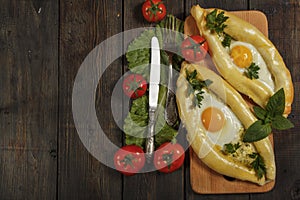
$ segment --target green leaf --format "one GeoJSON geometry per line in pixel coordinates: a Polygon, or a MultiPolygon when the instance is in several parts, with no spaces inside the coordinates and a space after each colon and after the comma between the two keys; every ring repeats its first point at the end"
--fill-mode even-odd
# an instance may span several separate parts
{"type": "Polygon", "coordinates": [[[159,97],[158,104],[160,105],[157,109],[158,116],[156,121],[155,130],[156,133],[155,138],[155,146],[158,147],[165,142],[173,140],[176,136],[177,134],[177,130],[174,129],[168,125],[167,124],[164,117],[164,109],[166,101],[166,96],[167,88],[164,86],[160,86],[159,93],[159,97]]]}
{"type": "Polygon", "coordinates": [[[231,41],[232,40],[231,36],[225,33],[224,36],[224,38],[222,42],[223,47],[230,47],[231,41]]]}
{"type": "MultiPolygon", "coordinates": [[[[166,32],[162,32],[162,28],[168,28],[167,22],[173,24],[174,30],[183,33],[183,23],[184,22],[169,14],[161,23],[157,24],[156,29],[150,29],[145,31],[129,44],[126,54],[127,64],[131,72],[141,74],[147,79],[149,79],[150,48],[151,40],[152,36],[157,36],[161,47],[165,38],[166,32]]],[[[144,148],[146,139],[148,120],[148,94],[142,97],[134,100],[133,99],[130,111],[124,121],[125,144],[134,144],[144,148]]],[[[177,130],[167,125],[164,119],[164,109],[158,110],[158,117],[156,123],[155,130],[158,132],[155,136],[155,145],[159,145],[167,141],[171,141],[177,136],[177,130]]],[[[158,103],[161,109],[165,106],[167,87],[162,86],[167,84],[167,72],[168,68],[164,67],[161,67],[161,76],[158,103]]],[[[180,70],[181,62],[184,60],[179,56],[173,55],[173,66],[176,66],[176,70],[180,70]]],[[[161,63],[165,65],[169,65],[169,60],[168,55],[165,51],[161,50],[161,63]]],[[[176,44],[181,44],[183,39],[182,34],[176,34],[176,44]]]]}
{"type": "Polygon", "coordinates": [[[263,158],[259,155],[261,154],[255,153],[251,153],[253,154],[249,154],[249,157],[254,159],[254,161],[250,164],[252,168],[253,168],[256,173],[256,177],[257,175],[258,179],[261,179],[266,173],[266,169],[265,164],[263,158]]]}
{"type": "Polygon", "coordinates": [[[241,145],[239,143],[239,142],[235,144],[229,143],[224,145],[224,149],[225,153],[231,153],[231,154],[236,152],[237,149],[240,148],[241,145]]]}
{"type": "Polygon", "coordinates": [[[136,67],[148,65],[150,62],[150,50],[151,38],[156,35],[155,34],[154,30],[152,30],[151,29],[143,32],[143,33],[130,43],[127,49],[126,57],[128,64],[128,68],[131,69],[135,68],[136,67]]]}
{"type": "Polygon", "coordinates": [[[286,118],[280,115],[277,115],[273,118],[272,123],[272,128],[279,130],[284,130],[289,129],[294,127],[293,123],[291,122],[286,118]]]}
{"type": "Polygon", "coordinates": [[[285,96],[283,88],[282,88],[276,92],[273,96],[271,96],[266,106],[266,112],[267,110],[269,114],[270,112],[271,117],[274,117],[276,115],[282,115],[284,111],[285,107],[285,96]]]}
{"type": "MultiPolygon", "coordinates": [[[[148,29],[143,32],[130,43],[127,49],[126,56],[128,67],[132,72],[136,73],[141,74],[145,77],[149,77],[149,70],[150,56],[151,52],[150,50],[151,40],[153,36],[157,36],[159,41],[160,47],[162,47],[164,39],[166,38],[162,38],[168,34],[161,31],[163,27],[165,31],[168,26],[166,22],[173,22],[174,31],[178,31],[179,33],[183,33],[183,21],[180,20],[172,15],[168,15],[164,20],[157,24],[156,29],[148,29]]],[[[174,54],[173,64],[176,68],[179,72],[183,59],[175,55],[174,54]]],[[[169,61],[168,56],[165,51],[161,51],[161,60],[162,64],[168,65],[169,61]]],[[[176,39],[175,37],[176,44],[180,44],[183,40],[183,34],[176,34],[176,39]]]]}
{"type": "Polygon", "coordinates": [[[209,28],[212,32],[216,31],[214,32],[219,33],[217,34],[223,33],[224,29],[226,26],[227,25],[223,23],[230,17],[225,16],[223,11],[219,13],[218,13],[217,9],[214,9],[212,12],[207,15],[206,19],[207,23],[206,24],[207,28],[209,28]]]}
{"type": "Polygon", "coordinates": [[[145,139],[144,138],[140,138],[136,137],[126,134],[125,137],[125,144],[128,145],[136,145],[142,147],[140,148],[144,148],[145,143],[145,139]]]}
{"type": "MultiPolygon", "coordinates": [[[[143,149],[146,139],[148,120],[148,97],[149,96],[145,95],[137,99],[133,100],[130,112],[127,116],[124,121],[125,143],[126,145],[134,144],[142,147],[143,149]]],[[[157,133],[155,136],[155,145],[156,147],[160,146],[163,142],[171,141],[175,138],[177,134],[177,130],[176,130],[166,124],[164,117],[164,108],[166,100],[166,96],[167,88],[164,86],[160,86],[159,92],[157,116],[158,116],[156,121],[155,130],[157,133]]]]}
{"type": "Polygon", "coordinates": [[[174,54],[172,58],[172,63],[173,69],[178,70],[176,71],[180,71],[182,62],[184,61],[184,58],[179,55],[175,54],[174,54]]]}
{"type": "MultiPolygon", "coordinates": [[[[160,122],[162,122],[155,127],[159,129],[157,130],[161,130],[155,135],[155,146],[158,147],[162,144],[166,142],[169,142],[175,138],[178,132],[174,129],[165,123],[162,123],[166,121],[160,120],[158,121],[160,122]],[[160,127],[161,126],[163,127],[160,127]]],[[[163,117],[165,115],[159,115],[163,117]]]]}
{"type": "Polygon", "coordinates": [[[148,100],[147,96],[143,96],[134,100],[132,103],[131,109],[129,114],[127,116],[124,121],[124,131],[126,135],[125,139],[125,143],[128,145],[133,144],[143,147],[145,140],[146,135],[145,132],[147,128],[148,120],[148,100]]]}
{"type": "MultiPolygon", "coordinates": [[[[184,22],[181,20],[172,15],[167,15],[160,23],[156,25],[156,36],[158,37],[160,44],[160,45],[163,50],[165,44],[163,43],[171,43],[175,45],[178,50],[178,54],[180,54],[180,51],[179,51],[181,44],[184,39],[183,34],[184,22]]],[[[182,55],[177,55],[176,52],[172,52],[175,54],[172,57],[172,65],[175,70],[180,71],[181,65],[181,63],[185,60],[180,56],[182,55]]],[[[166,59],[167,62],[163,62],[163,64],[168,65],[169,63],[169,59],[166,59]]],[[[161,51],[164,52],[166,51],[161,51]]]]}
{"type": "Polygon", "coordinates": [[[202,104],[201,103],[204,97],[203,98],[203,93],[204,93],[202,89],[206,87],[211,84],[212,84],[212,81],[208,79],[204,80],[204,81],[197,79],[197,72],[195,69],[193,72],[189,72],[186,68],[186,79],[189,83],[188,95],[191,95],[189,94],[194,93],[194,105],[196,105],[200,108],[202,104]]]}
{"type": "Polygon", "coordinates": [[[267,111],[266,111],[260,107],[258,106],[254,106],[253,108],[256,116],[257,116],[258,119],[265,120],[265,119],[267,115],[267,111]]]}
{"type": "Polygon", "coordinates": [[[260,72],[258,72],[260,68],[259,67],[259,66],[254,63],[250,63],[252,64],[247,68],[246,69],[245,74],[248,78],[253,79],[257,79],[259,78],[258,73],[260,72]]]}
{"type": "Polygon", "coordinates": [[[266,137],[270,134],[272,130],[271,128],[271,124],[264,124],[262,120],[259,120],[255,122],[247,129],[243,138],[243,142],[254,142],[262,139],[266,137]]]}
{"type": "Polygon", "coordinates": [[[279,130],[284,130],[289,129],[294,127],[293,123],[291,122],[286,118],[281,115],[283,114],[285,107],[285,96],[283,88],[279,89],[274,95],[270,97],[265,110],[257,106],[253,107],[255,114],[259,120],[254,123],[247,129],[243,140],[246,142],[252,142],[257,141],[266,137],[271,133],[272,129],[273,128],[279,130]]]}

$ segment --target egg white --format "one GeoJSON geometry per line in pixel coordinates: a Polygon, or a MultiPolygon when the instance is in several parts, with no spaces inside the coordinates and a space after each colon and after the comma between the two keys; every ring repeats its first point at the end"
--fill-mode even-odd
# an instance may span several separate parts
{"type": "MultiPolygon", "coordinates": [[[[233,47],[238,46],[243,46],[247,48],[251,51],[254,63],[260,67],[258,68],[260,68],[258,72],[259,80],[267,86],[270,90],[274,92],[275,88],[273,78],[272,80],[272,76],[264,60],[256,48],[251,44],[244,42],[238,41],[234,41],[234,39],[231,43],[229,50],[229,53],[233,47]]],[[[237,66],[234,64],[238,70],[242,73],[243,73],[247,70],[245,68],[241,68],[237,66]]]]}
{"type": "Polygon", "coordinates": [[[226,104],[214,94],[211,92],[206,90],[203,94],[204,99],[201,102],[201,108],[197,107],[198,110],[197,110],[200,114],[200,118],[199,120],[200,126],[204,131],[205,129],[206,134],[211,141],[215,144],[220,145],[222,148],[224,144],[226,144],[232,142],[236,142],[240,140],[240,136],[242,131],[244,130],[243,126],[238,118],[226,104]],[[225,122],[223,127],[221,130],[214,132],[207,131],[203,124],[201,116],[204,110],[209,107],[213,107],[217,108],[223,112],[225,118],[225,122]]]}

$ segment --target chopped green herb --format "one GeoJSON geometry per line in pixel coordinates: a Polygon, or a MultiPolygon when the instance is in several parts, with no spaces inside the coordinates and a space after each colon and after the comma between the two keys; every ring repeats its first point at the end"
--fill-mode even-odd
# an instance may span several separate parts
{"type": "Polygon", "coordinates": [[[224,145],[224,152],[227,153],[231,153],[231,154],[236,152],[237,149],[241,147],[240,143],[239,142],[235,144],[229,143],[224,145]]]}
{"type": "Polygon", "coordinates": [[[224,11],[223,11],[219,13],[217,9],[215,9],[210,13],[208,14],[206,18],[207,22],[206,24],[207,28],[208,28],[212,31],[214,31],[219,34],[222,33],[223,33],[224,29],[227,25],[223,23],[230,17],[224,16],[224,11]]]}
{"type": "Polygon", "coordinates": [[[254,169],[256,173],[256,177],[257,175],[258,179],[261,179],[266,173],[266,168],[263,158],[257,153],[251,153],[253,154],[249,154],[249,157],[255,160],[250,164],[253,169],[254,169]]]}
{"type": "Polygon", "coordinates": [[[231,36],[225,33],[224,36],[224,38],[222,42],[223,47],[230,47],[231,41],[232,40],[231,36]]]}
{"type": "Polygon", "coordinates": [[[224,15],[224,11],[222,11],[218,13],[218,10],[216,9],[215,8],[212,12],[207,15],[206,19],[207,23],[206,22],[206,27],[210,29],[211,32],[215,32],[221,37],[223,37],[222,43],[223,47],[230,47],[231,42],[232,38],[231,36],[224,32],[224,28],[228,25],[225,24],[226,20],[230,17],[224,15]]]}
{"type": "Polygon", "coordinates": [[[250,63],[252,64],[247,68],[245,73],[248,78],[253,79],[257,79],[259,78],[258,74],[259,68],[260,70],[259,66],[254,63],[250,63]]]}
{"type": "Polygon", "coordinates": [[[189,95],[193,92],[195,96],[195,99],[194,104],[198,106],[200,108],[202,104],[201,103],[204,97],[203,98],[203,93],[202,89],[209,86],[212,82],[212,81],[208,79],[203,81],[200,80],[196,78],[197,72],[196,70],[190,73],[187,69],[186,71],[186,79],[190,84],[191,87],[190,87],[188,95],[189,95]]]}

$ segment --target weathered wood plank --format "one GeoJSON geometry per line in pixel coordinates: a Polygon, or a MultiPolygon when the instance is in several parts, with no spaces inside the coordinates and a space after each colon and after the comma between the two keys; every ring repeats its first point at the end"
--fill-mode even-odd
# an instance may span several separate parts
{"type": "MultiPolygon", "coordinates": [[[[123,200],[138,199],[155,199],[157,194],[156,188],[156,184],[157,172],[153,172],[149,173],[138,174],[134,176],[130,177],[124,176],[123,181],[123,200]]],[[[141,9],[143,3],[141,0],[138,4],[136,0],[124,0],[124,17],[123,21],[124,25],[123,26],[125,31],[136,28],[148,27],[151,26],[143,17],[141,9]]],[[[124,38],[124,48],[127,48],[127,45],[132,41],[127,38],[124,38]]],[[[126,112],[124,109],[124,113],[126,112]]]]}
{"type": "MultiPolygon", "coordinates": [[[[153,172],[142,174],[138,174],[133,177],[124,177],[123,195],[123,199],[184,199],[184,167],[175,172],[170,174],[164,174],[157,172],[153,172]]],[[[149,23],[143,18],[141,10],[142,4],[144,2],[138,3],[136,1],[126,0],[124,3],[124,30],[129,30],[135,28],[139,28],[153,26],[154,24],[149,23]]],[[[167,9],[167,13],[172,14],[182,19],[183,17],[184,6],[184,2],[179,0],[166,0],[164,2],[167,9]]],[[[126,37],[124,43],[125,49],[130,41],[126,41],[126,37]]]]}
{"type": "Polygon", "coordinates": [[[292,108],[292,112],[289,117],[295,125],[295,128],[287,131],[275,131],[274,136],[275,153],[276,159],[277,171],[276,184],[274,189],[270,192],[263,195],[252,195],[252,199],[299,199],[300,195],[299,191],[300,187],[300,176],[299,167],[300,163],[299,150],[300,146],[299,133],[300,101],[299,97],[300,87],[300,78],[299,65],[300,61],[299,54],[299,48],[300,42],[299,40],[300,30],[299,26],[300,22],[300,6],[299,1],[290,0],[284,1],[276,1],[274,0],[266,1],[250,0],[250,9],[258,9],[265,13],[268,19],[269,25],[269,38],[278,49],[291,73],[294,82],[295,96],[294,102],[292,108]]]}
{"type": "Polygon", "coordinates": [[[57,153],[57,128],[58,62],[58,47],[57,43],[58,33],[58,5],[57,1],[30,1],[2,0],[0,10],[0,88],[1,95],[0,102],[0,194],[0,199],[53,199],[56,197],[57,153]]]}
{"type": "Polygon", "coordinates": [[[208,8],[219,8],[230,11],[243,10],[247,10],[248,8],[248,0],[225,0],[221,1],[215,0],[186,0],[186,4],[185,8],[186,8],[185,12],[187,16],[190,12],[190,7],[191,9],[192,5],[197,5],[198,3],[201,7],[208,8]]]}
{"type": "MultiPolygon", "coordinates": [[[[122,4],[117,2],[109,1],[88,0],[84,1],[79,0],[75,1],[60,1],[60,20],[61,34],[60,45],[60,74],[59,79],[60,109],[59,136],[60,134],[59,149],[59,160],[58,199],[121,199],[122,195],[122,180],[121,175],[112,169],[105,166],[91,155],[87,150],[81,141],[74,126],[72,115],[72,90],[75,77],[80,66],[84,59],[94,47],[109,37],[122,31],[122,4]]],[[[95,104],[98,115],[100,121],[105,119],[105,123],[101,123],[102,127],[114,143],[121,144],[120,132],[116,127],[111,115],[105,109],[101,111],[100,107],[110,109],[110,99],[104,97],[112,91],[114,82],[122,75],[122,60],[118,58],[110,67],[103,79],[99,83],[97,91],[98,96],[95,104]]],[[[116,45],[114,48],[119,51],[120,46],[116,45]]],[[[120,40],[119,44],[123,44],[120,40]]],[[[83,90],[85,89],[83,84],[83,90]]]]}

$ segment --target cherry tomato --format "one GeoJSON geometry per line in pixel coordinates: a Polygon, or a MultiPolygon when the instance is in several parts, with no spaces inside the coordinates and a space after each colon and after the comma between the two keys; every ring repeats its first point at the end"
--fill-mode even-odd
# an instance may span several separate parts
{"type": "Polygon", "coordinates": [[[117,151],[114,156],[114,164],[117,170],[125,175],[130,176],[135,174],[140,171],[143,167],[145,163],[145,156],[143,151],[141,147],[134,145],[126,145],[128,146],[124,146],[117,151]]]}
{"type": "Polygon", "coordinates": [[[208,45],[205,39],[199,35],[194,35],[187,38],[182,42],[181,47],[181,51],[183,56],[187,61],[194,62],[198,62],[204,59],[207,53],[208,49],[208,45]]]}
{"type": "Polygon", "coordinates": [[[129,97],[133,98],[134,99],[143,96],[147,90],[147,82],[143,76],[138,74],[130,74],[124,78],[123,85],[123,90],[125,94],[129,97]]]}
{"type": "Polygon", "coordinates": [[[154,158],[154,165],[160,172],[169,173],[174,171],[181,167],[184,161],[185,156],[185,152],[183,148],[180,144],[176,143],[174,144],[170,142],[167,142],[163,144],[155,151],[154,158]]]}
{"type": "Polygon", "coordinates": [[[143,4],[142,9],[142,13],[145,19],[149,22],[158,22],[162,20],[166,15],[166,8],[164,4],[161,0],[146,0],[143,4]]]}

